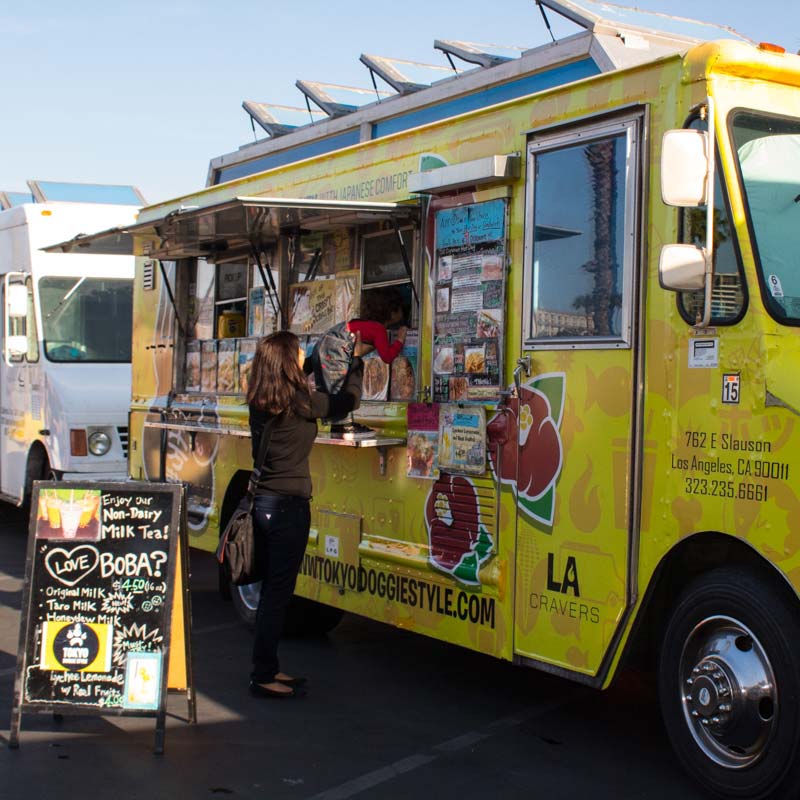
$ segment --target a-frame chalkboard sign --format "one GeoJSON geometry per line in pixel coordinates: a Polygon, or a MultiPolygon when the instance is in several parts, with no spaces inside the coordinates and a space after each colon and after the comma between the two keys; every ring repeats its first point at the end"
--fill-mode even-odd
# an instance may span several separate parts
{"type": "Polygon", "coordinates": [[[182,485],[141,482],[100,483],[36,482],[33,489],[14,701],[8,746],[17,748],[22,712],[50,712],[54,714],[155,716],[156,720],[155,753],[163,753],[170,656],[179,662],[189,705],[189,721],[196,719],[192,681],[190,620],[184,491],[182,485]],[[183,652],[170,653],[171,642],[179,642],[183,652]]]}

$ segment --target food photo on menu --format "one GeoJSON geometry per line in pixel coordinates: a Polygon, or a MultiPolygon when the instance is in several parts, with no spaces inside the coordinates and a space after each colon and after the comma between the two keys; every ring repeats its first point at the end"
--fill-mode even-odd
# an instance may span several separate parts
{"type": "Polygon", "coordinates": [[[364,356],[364,369],[362,389],[362,401],[383,401],[387,400],[390,374],[390,365],[385,363],[375,352],[364,356]]]}
{"type": "Polygon", "coordinates": [[[486,370],[485,346],[474,347],[466,346],[464,349],[464,369],[466,373],[475,374],[483,374],[486,370]]]}
{"type": "Polygon", "coordinates": [[[438,442],[438,433],[434,431],[413,431],[408,434],[407,451],[408,464],[407,469],[408,477],[427,478],[438,478],[437,458],[438,442]]]}
{"type": "Polygon", "coordinates": [[[391,365],[390,395],[390,399],[394,401],[408,401],[414,399],[415,387],[415,375],[414,368],[410,359],[406,356],[401,354],[394,359],[391,365]]]}
{"type": "Polygon", "coordinates": [[[449,255],[447,256],[440,256],[438,264],[438,281],[444,283],[452,280],[452,265],[453,257],[449,255]]]}
{"type": "Polygon", "coordinates": [[[228,394],[236,391],[236,368],[237,364],[236,355],[236,344],[237,340],[233,339],[219,341],[218,353],[217,392],[223,394],[228,394]]]}
{"type": "Polygon", "coordinates": [[[467,378],[461,377],[451,377],[449,380],[449,399],[452,401],[464,401],[468,399],[468,382],[467,378]]]}
{"type": "Polygon", "coordinates": [[[216,391],[217,381],[217,342],[213,340],[204,340],[201,344],[201,391],[214,393],[216,391]]]}
{"type": "Polygon", "coordinates": [[[186,345],[185,373],[184,374],[184,387],[186,392],[196,392],[200,391],[201,385],[201,359],[200,342],[197,340],[189,340],[186,345]]]}
{"type": "Polygon", "coordinates": [[[481,270],[481,281],[500,281],[503,277],[503,255],[490,255],[482,257],[481,270]]]}
{"type": "Polygon", "coordinates": [[[249,378],[258,340],[254,338],[241,340],[239,344],[238,361],[239,383],[239,392],[243,394],[247,393],[249,382],[249,378]]]}
{"type": "Polygon", "coordinates": [[[434,372],[438,374],[449,374],[453,372],[454,368],[454,349],[452,345],[441,346],[437,349],[433,365],[434,372]]]}
{"type": "Polygon", "coordinates": [[[502,322],[502,310],[491,310],[483,309],[478,312],[477,319],[477,329],[476,334],[478,338],[497,338],[500,334],[502,322]]]}
{"type": "Polygon", "coordinates": [[[99,541],[101,537],[100,512],[101,490],[49,489],[42,489],[39,494],[35,537],[39,539],[57,539],[91,541],[99,541]]]}

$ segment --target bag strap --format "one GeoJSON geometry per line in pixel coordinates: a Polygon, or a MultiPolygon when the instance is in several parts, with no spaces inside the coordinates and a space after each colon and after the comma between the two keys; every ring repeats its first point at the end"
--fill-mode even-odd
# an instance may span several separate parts
{"type": "Polygon", "coordinates": [[[255,486],[258,482],[271,438],[273,430],[279,419],[283,417],[285,412],[281,412],[278,416],[270,415],[267,419],[262,430],[259,446],[251,475],[248,484],[247,494],[252,498],[255,486]]]}

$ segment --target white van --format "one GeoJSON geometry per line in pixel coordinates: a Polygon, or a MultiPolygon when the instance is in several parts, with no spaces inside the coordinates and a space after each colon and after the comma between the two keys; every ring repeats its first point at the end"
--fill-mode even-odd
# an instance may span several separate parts
{"type": "Polygon", "coordinates": [[[34,479],[123,480],[127,477],[128,411],[130,402],[133,257],[127,256],[97,256],[44,253],[40,248],[86,231],[133,222],[144,200],[134,187],[30,181],[31,196],[0,192],[0,274],[2,281],[2,360],[0,364],[0,498],[20,505],[27,500],[34,479]]]}

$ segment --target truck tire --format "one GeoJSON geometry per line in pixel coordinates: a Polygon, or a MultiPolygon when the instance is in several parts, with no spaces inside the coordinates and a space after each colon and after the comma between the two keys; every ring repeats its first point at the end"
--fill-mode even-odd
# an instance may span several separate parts
{"type": "MultiPolygon", "coordinates": [[[[296,638],[304,636],[321,635],[327,633],[337,625],[343,616],[342,610],[294,595],[291,600],[286,612],[283,631],[283,637],[296,638]]],[[[240,587],[230,586],[234,608],[241,622],[250,630],[254,630],[261,586],[261,582],[240,587]]]]}
{"type": "Polygon", "coordinates": [[[718,796],[730,798],[797,798],[800,794],[800,626],[797,607],[779,591],[746,570],[738,568],[719,568],[700,577],[684,591],[671,617],[664,636],[659,665],[659,697],[666,730],[681,764],[696,780],[718,796]]]}

